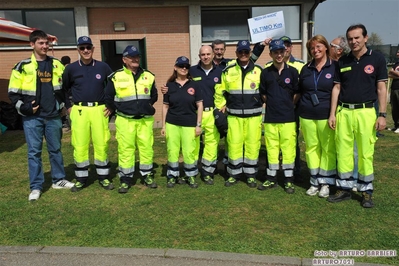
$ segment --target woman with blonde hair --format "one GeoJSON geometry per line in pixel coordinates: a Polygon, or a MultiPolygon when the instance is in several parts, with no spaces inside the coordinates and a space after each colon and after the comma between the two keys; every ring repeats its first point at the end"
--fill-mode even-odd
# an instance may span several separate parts
{"type": "Polygon", "coordinates": [[[306,159],[308,168],[310,172],[310,182],[311,186],[306,192],[307,195],[313,196],[318,193],[320,197],[325,198],[329,196],[329,185],[335,185],[336,169],[336,160],[335,137],[334,131],[329,127],[328,121],[330,110],[330,104],[331,94],[334,84],[333,80],[336,66],[336,62],[329,57],[330,51],[330,47],[325,37],[321,35],[316,35],[308,41],[306,45],[308,52],[311,56],[312,60],[302,68],[299,79],[299,86],[301,93],[301,97],[299,103],[299,108],[300,124],[306,147],[306,159]]]}

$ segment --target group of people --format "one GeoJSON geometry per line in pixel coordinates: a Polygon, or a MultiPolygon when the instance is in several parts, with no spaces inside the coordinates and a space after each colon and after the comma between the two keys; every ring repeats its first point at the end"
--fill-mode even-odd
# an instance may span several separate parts
{"type": "MultiPolygon", "coordinates": [[[[373,208],[373,157],[377,131],[386,129],[386,83],[388,76],[384,57],[366,46],[368,36],[364,24],[349,26],[345,35],[351,51],[346,53],[345,38],[337,38],[330,43],[321,35],[316,35],[305,44],[311,59],[307,64],[292,57],[292,43],[290,38],[268,39],[255,45],[252,51],[249,40],[238,41],[236,48],[236,59],[224,59],[226,44],[216,39],[211,46],[203,45],[198,52],[200,60],[197,65],[191,65],[188,57],[180,56],[176,59],[172,74],[161,88],[163,99],[161,134],[166,137],[167,151],[167,188],[173,188],[176,184],[187,184],[192,188],[197,188],[196,176],[200,173],[205,184],[213,185],[217,162],[219,141],[226,132],[216,126],[219,115],[227,116],[226,155],[227,173],[225,187],[233,186],[244,176],[249,187],[264,190],[278,187],[277,172],[281,168],[284,173],[284,189],[289,195],[295,192],[294,181],[298,181],[300,165],[298,138],[300,127],[306,146],[306,160],[310,175],[310,187],[305,194],[326,198],[332,203],[350,199],[354,181],[354,143],[358,144],[359,162],[357,188],[363,195],[361,205],[366,208],[373,208]],[[264,132],[267,160],[266,181],[258,185],[256,180],[262,132],[264,132]],[[267,46],[272,61],[263,68],[254,64],[267,46]],[[184,177],[180,177],[179,160],[182,151],[184,177]],[[336,186],[337,193],[330,195],[329,186],[336,186]],[[200,155],[200,139],[202,135],[204,147],[200,155]],[[374,104],[379,103],[379,114],[375,113],[374,104]],[[201,156],[200,170],[197,162],[201,156]]],[[[110,135],[108,124],[109,117],[115,113],[116,138],[118,142],[119,194],[128,192],[135,169],[135,150],[140,152],[139,170],[147,187],[156,188],[153,171],[153,146],[154,103],[159,99],[154,75],[140,66],[140,52],[136,46],[128,45],[123,52],[123,68],[112,72],[108,65],[93,58],[94,47],[90,38],[84,35],[78,39],[77,48],[80,59],[65,68],[57,59],[47,56],[48,43],[46,34],[41,31],[33,31],[30,38],[33,54],[31,59],[23,60],[14,67],[10,80],[9,97],[22,116],[28,148],[29,173],[31,182],[29,200],[37,200],[40,196],[44,180],[41,162],[41,149],[43,135],[47,141],[54,188],[70,188],[72,192],[78,192],[86,186],[89,175],[89,146],[91,140],[94,148],[94,161],[99,183],[105,189],[110,190],[114,187],[109,177],[110,167],[107,154],[110,135]],[[59,112],[64,102],[71,118],[72,142],[74,153],[76,184],[65,180],[60,140],[62,135],[59,112]],[[68,96],[72,101],[65,101],[68,96]]]]}

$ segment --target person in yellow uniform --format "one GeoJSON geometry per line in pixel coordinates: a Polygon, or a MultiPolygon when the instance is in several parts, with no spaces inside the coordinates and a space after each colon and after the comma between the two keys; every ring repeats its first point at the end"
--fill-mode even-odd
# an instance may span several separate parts
{"type": "Polygon", "coordinates": [[[130,45],[124,49],[122,59],[124,64],[122,69],[117,70],[108,77],[109,81],[106,88],[106,94],[105,98],[107,107],[116,112],[116,118],[115,122],[116,130],[116,137],[118,144],[118,159],[120,183],[118,193],[127,193],[131,186],[131,182],[135,169],[135,153],[137,148],[140,158],[139,169],[146,185],[151,188],[157,188],[153,172],[153,144],[154,140],[153,133],[153,129],[155,109],[152,105],[157,101],[158,97],[154,74],[140,67],[140,53],[137,47],[130,45]]]}
{"type": "Polygon", "coordinates": [[[237,183],[241,174],[245,174],[247,183],[250,188],[256,188],[256,177],[258,170],[258,160],[261,141],[262,113],[262,107],[263,103],[259,93],[260,76],[262,69],[260,66],[256,65],[250,60],[251,50],[249,41],[243,40],[237,43],[236,52],[237,59],[233,61],[223,70],[221,78],[221,84],[216,85],[215,90],[215,107],[228,114],[228,128],[227,132],[228,154],[228,160],[227,171],[229,176],[225,183],[225,187],[229,187],[237,183]]]}

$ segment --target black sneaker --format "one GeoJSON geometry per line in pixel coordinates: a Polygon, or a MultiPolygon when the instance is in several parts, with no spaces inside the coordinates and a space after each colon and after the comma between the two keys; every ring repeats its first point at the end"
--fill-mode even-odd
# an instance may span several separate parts
{"type": "Polygon", "coordinates": [[[372,200],[372,195],[365,192],[362,193],[363,196],[362,203],[361,202],[362,207],[366,208],[370,208],[374,207],[374,204],[372,200]]]}
{"type": "Polygon", "coordinates": [[[286,193],[291,194],[292,194],[296,191],[295,190],[293,183],[289,182],[288,181],[285,185],[284,189],[286,193]]]}
{"type": "Polygon", "coordinates": [[[187,181],[188,185],[192,188],[198,188],[198,185],[195,181],[195,177],[193,176],[189,177],[188,177],[187,181]]]}
{"type": "Polygon", "coordinates": [[[119,189],[118,188],[118,193],[125,194],[123,193],[127,193],[130,187],[127,183],[121,183],[119,189]]]}
{"type": "Polygon", "coordinates": [[[256,188],[257,184],[255,178],[251,177],[247,179],[247,183],[248,187],[252,188],[256,188]]]}
{"type": "Polygon", "coordinates": [[[177,179],[177,183],[180,185],[187,184],[186,178],[184,177],[180,177],[177,179]]]}
{"type": "Polygon", "coordinates": [[[154,182],[154,177],[153,173],[150,173],[145,176],[144,182],[147,187],[153,188],[157,188],[157,185],[155,181],[154,182]]]}
{"type": "Polygon", "coordinates": [[[209,185],[213,185],[214,183],[214,181],[212,177],[210,176],[205,176],[204,179],[205,184],[209,185]]]}
{"type": "Polygon", "coordinates": [[[268,180],[267,180],[262,184],[261,184],[256,188],[259,190],[265,190],[274,188],[278,187],[278,186],[277,182],[272,182],[268,180]]]}
{"type": "Polygon", "coordinates": [[[328,201],[333,203],[340,202],[346,200],[350,200],[351,198],[351,193],[349,191],[341,190],[337,190],[335,194],[334,195],[330,195],[327,199],[328,201]]]}
{"type": "Polygon", "coordinates": [[[85,183],[80,183],[82,182],[77,181],[71,189],[71,192],[78,192],[84,188],[85,187],[85,183]]]}
{"type": "Polygon", "coordinates": [[[173,188],[174,187],[176,182],[175,178],[168,178],[167,183],[167,188],[173,188]]]}
{"type": "Polygon", "coordinates": [[[228,187],[235,185],[238,181],[236,181],[238,180],[232,177],[229,177],[225,182],[225,186],[228,187]]]}
{"type": "Polygon", "coordinates": [[[107,179],[105,179],[100,181],[99,182],[100,186],[101,186],[106,190],[112,190],[114,189],[114,185],[107,179]]]}

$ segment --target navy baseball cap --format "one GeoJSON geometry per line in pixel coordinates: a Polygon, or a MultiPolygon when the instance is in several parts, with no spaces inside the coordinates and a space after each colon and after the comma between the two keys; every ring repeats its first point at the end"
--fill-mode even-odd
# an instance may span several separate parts
{"type": "Polygon", "coordinates": [[[278,50],[280,49],[285,50],[286,48],[284,44],[284,41],[280,39],[276,39],[278,40],[272,40],[269,44],[269,50],[272,51],[278,50]]]}
{"type": "Polygon", "coordinates": [[[140,53],[137,47],[133,45],[128,45],[124,50],[122,56],[123,54],[123,57],[131,56],[132,57],[140,55],[140,53]]]}
{"type": "Polygon", "coordinates": [[[283,36],[279,39],[282,40],[284,42],[289,42],[291,45],[292,43],[291,39],[287,36],[283,36]]]}
{"type": "Polygon", "coordinates": [[[236,52],[241,52],[239,51],[246,50],[251,51],[250,42],[246,40],[241,40],[243,41],[239,41],[237,44],[236,52]]]}
{"type": "Polygon", "coordinates": [[[91,38],[87,36],[82,36],[78,38],[77,44],[78,46],[81,45],[86,44],[93,45],[92,42],[91,38]]]}
{"type": "Polygon", "coordinates": [[[190,62],[188,58],[184,56],[181,56],[177,58],[175,64],[176,65],[190,65],[190,62]]]}

